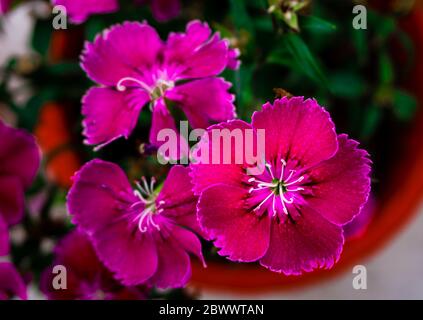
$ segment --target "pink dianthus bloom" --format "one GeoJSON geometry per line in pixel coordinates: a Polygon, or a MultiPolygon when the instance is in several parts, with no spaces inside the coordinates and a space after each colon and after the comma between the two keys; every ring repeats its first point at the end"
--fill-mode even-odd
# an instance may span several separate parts
{"type": "MultiPolygon", "coordinates": [[[[199,223],[208,240],[213,240],[221,255],[233,261],[246,262],[258,261],[268,269],[288,275],[296,275],[318,268],[331,268],[340,256],[344,244],[343,226],[357,215],[367,200],[370,188],[368,152],[358,148],[358,143],[343,134],[338,136],[328,113],[314,100],[297,97],[285,98],[264,105],[262,110],[254,113],[251,125],[243,121],[235,120],[209,127],[208,132],[215,128],[238,129],[242,131],[265,129],[265,170],[259,175],[253,176],[246,173],[250,166],[246,164],[191,164],[191,174],[195,194],[200,195],[197,210],[199,223]]],[[[202,140],[212,152],[212,140],[207,135],[202,140]]]]}
{"type": "Polygon", "coordinates": [[[9,11],[12,0],[0,0],[0,14],[4,14],[8,12],[9,11]]]}
{"type": "Polygon", "coordinates": [[[50,300],[137,300],[146,298],[144,288],[136,287],[125,287],[115,280],[111,272],[105,268],[98,258],[86,234],[77,229],[64,237],[55,248],[55,256],[53,265],[44,272],[41,279],[41,289],[50,300]],[[58,289],[53,287],[54,278],[58,276],[57,272],[53,273],[53,267],[59,265],[66,267],[66,288],[58,289]]]}
{"type": "Polygon", "coordinates": [[[40,163],[40,152],[33,136],[22,130],[13,128],[6,125],[0,120],[0,256],[7,254],[9,250],[8,233],[8,227],[17,223],[22,219],[24,212],[24,192],[32,183],[34,179],[40,163]]]}
{"type": "Polygon", "coordinates": [[[127,286],[143,284],[164,288],[183,287],[190,277],[191,271],[189,253],[194,254],[204,262],[201,251],[201,243],[193,231],[200,231],[195,214],[197,198],[193,195],[187,167],[173,166],[159,193],[154,190],[154,179],[149,183],[144,179],[137,184],[138,190],[134,191],[121,168],[115,164],[96,159],[84,165],[74,178],[74,183],[68,195],[67,202],[69,211],[73,216],[73,221],[90,236],[96,253],[105,266],[115,274],[115,278],[127,286]]]}
{"type": "Polygon", "coordinates": [[[8,262],[0,262],[0,300],[7,300],[16,296],[23,300],[27,299],[26,285],[20,275],[12,264],[8,262]]]}
{"type": "MultiPolygon", "coordinates": [[[[229,62],[233,66],[233,54],[228,47],[228,41],[220,38],[219,34],[212,34],[208,25],[199,21],[192,21],[187,26],[185,33],[171,33],[166,42],[162,41],[156,31],[146,23],[128,22],[114,26],[97,36],[93,43],[87,43],[81,58],[81,65],[90,78],[101,85],[88,90],[82,101],[82,107],[85,142],[98,148],[120,137],[128,138],[137,123],[140,111],[148,102],[152,111],[152,124],[149,140],[152,145],[159,147],[163,142],[158,140],[158,134],[161,129],[171,129],[177,132],[176,125],[167,105],[167,101],[171,101],[184,112],[191,126],[195,128],[205,128],[211,124],[235,118],[234,96],[228,92],[230,84],[217,76],[226,68],[229,62]]],[[[181,137],[179,147],[181,151],[166,156],[170,158],[178,158],[187,154],[187,142],[181,137]]]]}

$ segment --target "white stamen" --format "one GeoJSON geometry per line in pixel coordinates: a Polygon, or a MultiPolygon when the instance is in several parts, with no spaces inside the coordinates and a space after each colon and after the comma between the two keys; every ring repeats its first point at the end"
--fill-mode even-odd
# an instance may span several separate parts
{"type": "MultiPolygon", "coordinates": [[[[140,231],[141,232],[143,233],[147,231],[147,228],[143,226],[143,223],[146,217],[149,216],[151,209],[152,208],[148,207],[140,213],[141,216],[138,223],[138,227],[140,231]]],[[[147,222],[148,224],[148,221],[147,222]]]]}
{"type": "Polygon", "coordinates": [[[287,182],[291,179],[293,175],[296,171],[294,170],[290,170],[290,174],[289,175],[285,180],[285,182],[287,182]]]}
{"type": "Polygon", "coordinates": [[[135,183],[138,188],[145,196],[149,196],[150,195],[147,189],[146,191],[142,185],[141,185],[139,181],[136,181],[135,183]]]}
{"type": "Polygon", "coordinates": [[[160,230],[159,224],[158,226],[156,223],[155,223],[152,215],[149,215],[149,220],[148,220],[159,232],[160,230]]]}
{"type": "Polygon", "coordinates": [[[287,187],[286,191],[291,192],[302,191],[305,189],[301,187],[297,187],[296,189],[288,189],[287,187]]]}
{"type": "Polygon", "coordinates": [[[140,80],[132,77],[125,77],[121,79],[120,79],[117,84],[116,86],[117,90],[122,92],[126,90],[128,88],[122,84],[128,81],[134,82],[137,84],[148,93],[149,93],[150,95],[153,90],[153,88],[149,87],[147,84],[140,80]]]}
{"type": "MultiPolygon", "coordinates": [[[[138,197],[143,203],[148,203],[149,201],[148,199],[144,198],[144,196],[139,192],[141,191],[135,190],[134,191],[134,195],[138,197]]],[[[135,205],[138,203],[133,203],[135,204],[131,205],[131,208],[135,205]]]]}
{"type": "Polygon", "coordinates": [[[152,177],[150,181],[150,188],[151,192],[153,192],[155,183],[156,183],[156,181],[155,177],[152,177]]]}
{"type": "Polygon", "coordinates": [[[273,174],[271,165],[268,163],[266,163],[265,166],[267,167],[270,174],[272,178],[273,181],[275,178],[273,174]]]}
{"type": "Polygon", "coordinates": [[[260,209],[261,206],[273,195],[275,194],[272,192],[270,192],[270,193],[257,207],[253,210],[255,211],[259,209],[260,209]]]}
{"type": "Polygon", "coordinates": [[[299,177],[297,180],[287,183],[284,183],[285,188],[286,187],[302,181],[304,178],[304,176],[299,177]]]}
{"type": "Polygon", "coordinates": [[[284,169],[286,165],[286,161],[283,159],[281,159],[282,164],[280,177],[279,180],[280,181],[284,180],[283,179],[284,171],[284,169]]]}
{"type": "Polygon", "coordinates": [[[143,183],[145,190],[147,190],[147,192],[150,196],[152,192],[152,190],[150,190],[150,188],[145,177],[146,176],[142,176],[141,180],[143,183]]]}

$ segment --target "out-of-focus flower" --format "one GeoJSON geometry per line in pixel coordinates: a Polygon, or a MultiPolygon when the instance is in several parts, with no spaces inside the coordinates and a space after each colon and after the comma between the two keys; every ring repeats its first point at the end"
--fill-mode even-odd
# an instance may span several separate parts
{"type": "Polygon", "coordinates": [[[66,12],[70,19],[72,23],[78,24],[86,21],[89,16],[95,14],[103,14],[115,12],[119,9],[119,4],[117,0],[52,0],[52,5],[60,5],[66,7],[66,12]]]}
{"type": "Polygon", "coordinates": [[[8,11],[9,11],[12,0],[0,0],[0,14],[3,14],[7,12],[8,11]]]}
{"type": "Polygon", "coordinates": [[[230,48],[228,52],[228,60],[227,67],[230,69],[235,70],[239,68],[241,61],[238,59],[240,55],[240,50],[237,48],[230,48]]]}
{"type": "Polygon", "coordinates": [[[174,18],[178,16],[181,10],[181,4],[180,0],[135,0],[135,3],[142,4],[150,4],[153,16],[157,20],[163,22],[167,21],[174,18]]]}
{"type": "Polygon", "coordinates": [[[34,133],[42,150],[45,155],[46,161],[46,174],[49,179],[61,187],[68,188],[71,186],[71,178],[76,171],[81,167],[81,162],[79,154],[73,149],[73,145],[71,125],[65,106],[57,103],[45,103],[45,105],[40,109],[38,121],[34,129],[34,133]]]}
{"type": "MultiPolygon", "coordinates": [[[[209,132],[216,127],[241,130],[245,134],[246,129],[265,130],[265,170],[260,175],[252,176],[247,174],[248,164],[191,164],[191,173],[195,193],[200,195],[197,212],[200,225],[209,240],[213,240],[221,255],[233,261],[247,262],[258,261],[268,269],[288,275],[311,271],[316,268],[330,268],[338,259],[342,250],[344,241],[342,226],[353,219],[360,211],[367,199],[370,188],[368,152],[357,148],[358,143],[343,134],[337,135],[329,114],[313,100],[297,97],[285,98],[265,104],[262,110],[254,113],[251,125],[239,120],[209,127],[209,132]]],[[[205,135],[202,143],[212,144],[213,140],[205,135]]]]}
{"type": "MultiPolygon", "coordinates": [[[[118,0],[52,0],[52,5],[61,5],[65,7],[72,23],[78,24],[86,21],[88,17],[94,14],[103,14],[115,12],[119,10],[119,4],[118,0]]],[[[147,4],[151,6],[152,13],[155,19],[162,22],[167,21],[179,15],[181,7],[180,0],[135,0],[135,3],[142,5],[147,4]]],[[[4,0],[2,1],[6,4],[11,1],[4,0]]]]}
{"type": "Polygon", "coordinates": [[[359,238],[364,235],[371,222],[373,218],[375,213],[376,203],[375,199],[371,194],[368,200],[364,206],[359,214],[350,222],[343,226],[344,231],[344,235],[346,239],[350,239],[359,238]]]}
{"type": "MultiPolygon", "coordinates": [[[[0,229],[5,229],[5,226],[9,226],[18,223],[21,219],[24,212],[24,190],[30,186],[38,169],[40,162],[40,153],[33,137],[29,134],[22,130],[9,127],[0,120],[0,216],[0,229]]],[[[0,248],[8,247],[2,239],[6,239],[3,233],[0,237],[0,248]]]]}
{"type": "Polygon", "coordinates": [[[41,283],[41,289],[48,299],[55,300],[96,300],[100,299],[109,300],[121,300],[119,299],[131,300],[144,299],[145,295],[144,288],[136,287],[125,287],[115,280],[111,272],[105,268],[98,258],[86,234],[76,229],[64,237],[55,248],[55,257],[52,266],[43,273],[41,283]],[[53,278],[58,275],[52,272],[52,268],[57,265],[66,267],[66,274],[67,278],[66,289],[55,289],[53,286],[53,278]]]}
{"type": "Polygon", "coordinates": [[[12,264],[8,262],[0,262],[0,300],[6,300],[15,296],[19,297],[23,300],[27,300],[26,286],[23,280],[12,264]]]}
{"type": "MultiPolygon", "coordinates": [[[[187,26],[185,33],[171,33],[165,43],[161,41],[156,31],[146,23],[128,22],[114,26],[97,37],[93,43],[87,43],[82,56],[82,66],[90,78],[102,86],[91,88],[83,98],[84,132],[86,144],[102,146],[122,136],[127,138],[135,127],[141,109],[149,102],[152,113],[152,126],[150,132],[150,143],[159,147],[163,142],[158,140],[158,132],[163,129],[171,129],[177,132],[175,122],[166,104],[166,100],[172,101],[184,111],[192,128],[205,128],[212,123],[232,119],[235,115],[235,108],[233,102],[233,95],[228,92],[230,84],[217,76],[227,67],[231,55],[227,40],[220,38],[219,34],[212,34],[208,25],[199,21],[192,21],[187,26]]],[[[179,158],[187,153],[187,143],[182,136],[180,140],[180,152],[168,155],[169,158],[179,158]]],[[[233,58],[230,63],[233,67],[233,58]]]]}
{"type": "Polygon", "coordinates": [[[189,253],[194,254],[203,260],[200,241],[192,231],[199,231],[195,214],[196,198],[192,193],[187,168],[178,165],[172,168],[158,195],[154,190],[154,179],[149,185],[144,178],[138,185],[139,190],[134,192],[125,174],[120,167],[112,163],[96,159],[89,162],[75,175],[74,183],[68,195],[67,202],[69,211],[73,216],[73,221],[91,236],[94,249],[105,266],[115,274],[115,278],[121,281],[124,285],[131,286],[142,284],[153,285],[160,288],[181,287],[185,285],[190,277],[191,271],[189,253]]]}

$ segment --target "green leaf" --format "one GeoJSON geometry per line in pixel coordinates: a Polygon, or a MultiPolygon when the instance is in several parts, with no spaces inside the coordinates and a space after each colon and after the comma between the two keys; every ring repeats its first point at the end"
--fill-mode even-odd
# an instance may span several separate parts
{"type": "Polygon", "coordinates": [[[353,29],[352,28],[352,33],[351,38],[357,53],[358,65],[362,65],[367,61],[368,57],[368,48],[369,48],[367,35],[368,37],[368,32],[365,30],[357,29],[359,30],[353,29]]]}
{"type": "Polygon", "coordinates": [[[365,139],[366,140],[373,136],[379,126],[380,122],[381,122],[383,113],[381,108],[375,105],[370,105],[366,110],[362,124],[361,133],[361,139],[365,139]]]}
{"type": "Polygon", "coordinates": [[[415,113],[417,108],[417,101],[413,96],[406,92],[402,90],[396,89],[393,94],[393,106],[395,115],[401,120],[406,121],[411,120],[415,113]]]}
{"type": "Polygon", "coordinates": [[[329,81],[331,90],[334,95],[339,97],[346,98],[353,98],[360,97],[364,92],[366,88],[365,84],[365,80],[357,73],[350,71],[344,70],[346,71],[340,71],[333,74],[329,77],[329,81]]]}
{"type": "Polygon", "coordinates": [[[238,29],[245,29],[252,33],[254,31],[253,26],[253,24],[246,8],[246,6],[245,1],[241,0],[230,0],[230,7],[231,17],[235,25],[238,29]]]}
{"type": "Polygon", "coordinates": [[[32,38],[32,46],[34,50],[35,50],[43,56],[47,55],[49,49],[51,36],[53,28],[52,27],[50,23],[50,21],[44,20],[36,20],[32,38]]]}
{"type": "Polygon", "coordinates": [[[326,33],[328,33],[336,31],[336,25],[323,19],[313,16],[301,16],[300,19],[300,26],[301,30],[309,30],[313,32],[326,33]]]}
{"type": "Polygon", "coordinates": [[[50,89],[46,89],[40,91],[29,99],[29,100],[26,104],[25,108],[19,110],[19,115],[18,113],[19,121],[19,125],[31,131],[32,131],[38,119],[38,115],[41,108],[45,103],[49,101],[54,100],[55,94],[54,90],[50,89]]]}
{"type": "Polygon", "coordinates": [[[301,38],[298,34],[289,33],[289,34],[284,35],[282,39],[284,44],[291,55],[292,58],[295,62],[307,76],[319,84],[323,84],[325,87],[329,88],[328,80],[322,71],[317,61],[311,52],[306,44],[301,38]]]}
{"type": "Polygon", "coordinates": [[[389,55],[386,51],[383,51],[380,56],[379,59],[379,78],[381,83],[384,84],[389,84],[393,83],[394,79],[394,70],[392,61],[389,55]]]}

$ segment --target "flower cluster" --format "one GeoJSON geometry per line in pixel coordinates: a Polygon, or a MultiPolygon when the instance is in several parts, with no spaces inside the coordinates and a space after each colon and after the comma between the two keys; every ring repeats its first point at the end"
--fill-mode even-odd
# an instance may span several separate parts
{"type": "MultiPolygon", "coordinates": [[[[370,186],[368,153],[358,148],[358,143],[344,134],[338,135],[328,113],[314,101],[295,97],[276,100],[273,105],[269,103],[253,115],[252,125],[240,120],[232,120],[209,127],[208,132],[217,127],[233,130],[264,129],[266,133],[264,163],[265,170],[259,175],[253,176],[247,174],[251,164],[216,164],[199,160],[188,167],[173,166],[159,194],[145,179],[137,183],[139,190],[134,192],[121,169],[112,163],[96,160],[89,162],[76,174],[74,184],[68,196],[68,206],[76,224],[88,233],[99,257],[124,285],[148,284],[162,288],[183,286],[189,279],[189,253],[194,253],[203,261],[200,242],[194,232],[213,242],[220,254],[232,261],[245,262],[258,261],[268,269],[288,275],[311,271],[316,268],[330,268],[339,259],[344,241],[343,226],[359,214],[368,197],[370,186]]],[[[205,155],[212,158],[217,146],[207,145],[201,150],[211,150],[205,155]]],[[[212,140],[206,134],[199,143],[210,144],[212,140]]]]}
{"type": "MultiPolygon", "coordinates": [[[[163,129],[177,131],[171,109],[178,108],[184,113],[192,128],[205,128],[192,163],[188,166],[174,165],[169,169],[166,179],[156,186],[156,179],[143,177],[132,183],[122,168],[114,163],[98,159],[91,160],[76,172],[66,200],[67,208],[76,227],[59,242],[55,249],[53,264],[42,275],[42,290],[49,299],[145,299],[151,287],[163,289],[185,287],[191,276],[191,255],[206,267],[201,239],[212,242],[221,256],[235,262],[257,262],[269,270],[289,275],[297,275],[319,268],[331,268],[340,257],[344,242],[344,232],[366,204],[370,190],[370,162],[368,153],[345,134],[338,134],[328,112],[314,100],[301,97],[285,97],[266,104],[252,115],[251,123],[237,119],[231,87],[220,75],[225,69],[239,68],[238,51],[230,48],[228,40],[213,32],[205,22],[191,21],[184,32],[170,34],[165,42],[161,39],[155,29],[145,22],[125,22],[111,27],[86,44],[81,56],[81,67],[96,84],[90,88],[82,99],[83,131],[85,142],[96,150],[121,137],[128,138],[137,124],[140,113],[148,105],[152,114],[149,142],[156,149],[165,143],[157,137],[163,129]],[[252,143],[224,146],[211,137],[215,128],[252,136],[252,143]],[[225,150],[231,160],[238,157],[239,150],[247,150],[259,156],[256,164],[249,161],[214,161],[216,151],[221,156],[225,150]],[[67,268],[67,289],[56,290],[52,270],[57,264],[67,268]],[[264,141],[258,139],[258,131],[265,132],[264,141]],[[262,168],[259,173],[252,174],[251,167],[262,168]]],[[[39,165],[39,152],[33,138],[20,130],[10,128],[0,123],[0,257],[9,253],[8,227],[22,220],[24,192],[31,184],[39,165]]],[[[74,22],[82,22],[91,14],[117,11],[118,1],[74,1],[56,0],[52,3],[65,5],[74,22]]],[[[25,284],[11,263],[0,263],[0,299],[15,295],[24,299],[26,294],[25,284]]],[[[179,10],[179,1],[151,0],[153,10],[160,19],[167,19],[179,10]],[[172,14],[161,12],[165,5],[172,14]]],[[[188,156],[189,143],[180,135],[177,146],[166,157],[177,159],[188,156]]],[[[352,228],[361,230],[367,219],[363,216],[365,221],[352,228]]]]}
{"type": "MultiPolygon", "coordinates": [[[[8,231],[9,227],[20,222],[23,216],[24,210],[24,190],[30,186],[38,169],[40,162],[40,157],[39,150],[33,137],[27,133],[19,129],[15,129],[5,125],[1,120],[0,122],[0,224],[0,257],[8,254],[10,249],[8,231]]],[[[16,295],[22,299],[26,299],[26,286],[23,280],[12,264],[8,262],[0,262],[0,300],[16,295]]]]}

